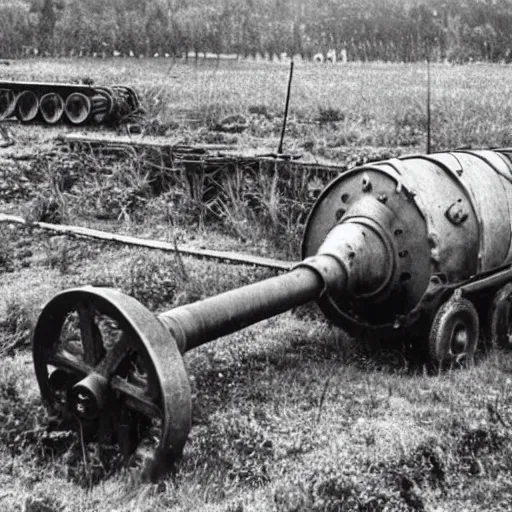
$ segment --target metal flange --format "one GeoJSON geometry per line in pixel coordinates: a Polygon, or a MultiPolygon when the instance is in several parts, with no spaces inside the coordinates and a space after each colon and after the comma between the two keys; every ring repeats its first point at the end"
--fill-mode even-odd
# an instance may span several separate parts
{"type": "Polygon", "coordinates": [[[180,456],[191,426],[191,403],[189,381],[176,342],[158,319],[136,300],[116,290],[105,288],[84,287],[66,291],[53,298],[44,308],[38,320],[33,337],[33,356],[36,376],[44,401],[64,417],[74,416],[79,419],[84,431],[108,433],[108,444],[117,444],[127,463],[132,461],[143,451],[146,455],[143,478],[157,480],[180,456]],[[158,440],[156,445],[147,440],[152,437],[158,440]]]}

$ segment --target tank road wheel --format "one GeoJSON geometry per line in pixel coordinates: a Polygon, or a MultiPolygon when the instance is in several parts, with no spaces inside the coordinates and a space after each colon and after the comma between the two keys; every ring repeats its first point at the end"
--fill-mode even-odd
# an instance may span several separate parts
{"type": "Polygon", "coordinates": [[[488,339],[491,344],[503,348],[512,349],[512,283],[508,283],[497,292],[490,307],[488,317],[488,324],[486,327],[486,334],[488,339]]]}
{"type": "Polygon", "coordinates": [[[472,303],[464,298],[452,298],[440,306],[435,316],[429,333],[429,351],[432,362],[439,366],[455,363],[463,363],[472,360],[477,346],[479,333],[479,323],[478,314],[472,303]]]}
{"type": "Polygon", "coordinates": [[[190,428],[191,407],[189,381],[176,343],[158,319],[136,300],[113,289],[85,287],[66,291],[53,298],[44,308],[38,320],[33,337],[33,353],[36,376],[43,399],[64,421],[72,419],[89,440],[118,447],[126,463],[135,463],[139,455],[145,457],[144,478],[155,480],[180,456],[190,428]]]}

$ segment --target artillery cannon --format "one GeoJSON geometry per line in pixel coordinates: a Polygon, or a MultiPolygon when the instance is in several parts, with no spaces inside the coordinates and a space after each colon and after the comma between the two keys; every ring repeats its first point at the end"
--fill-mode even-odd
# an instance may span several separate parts
{"type": "Polygon", "coordinates": [[[69,290],[57,295],[43,309],[34,332],[33,352],[36,375],[44,400],[64,414],[77,416],[86,430],[117,444],[127,460],[145,449],[143,429],[157,432],[158,446],[151,448],[144,473],[156,480],[181,453],[191,426],[190,388],[181,355],[195,347],[305,303],[316,300],[329,320],[353,333],[362,328],[388,337],[407,336],[419,331],[427,332],[427,354],[437,366],[471,359],[477,347],[481,326],[485,337],[504,347],[511,346],[509,322],[512,294],[512,149],[461,151],[393,159],[352,169],[331,182],[319,197],[310,214],[303,239],[302,261],[284,274],[165,312],[156,317],[133,298],[111,289],[87,287],[69,290]]]}

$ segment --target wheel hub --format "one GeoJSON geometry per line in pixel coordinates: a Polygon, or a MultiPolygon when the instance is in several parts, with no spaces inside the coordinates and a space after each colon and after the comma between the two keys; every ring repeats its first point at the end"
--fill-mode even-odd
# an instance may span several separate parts
{"type": "Polygon", "coordinates": [[[467,330],[463,324],[457,324],[454,329],[454,332],[452,340],[452,345],[451,349],[453,354],[457,355],[462,354],[466,351],[468,343],[468,334],[467,330]]]}
{"type": "Polygon", "coordinates": [[[81,418],[87,420],[91,420],[98,417],[106,401],[107,383],[106,379],[100,375],[95,374],[91,374],[73,386],[69,398],[69,408],[81,418]]]}

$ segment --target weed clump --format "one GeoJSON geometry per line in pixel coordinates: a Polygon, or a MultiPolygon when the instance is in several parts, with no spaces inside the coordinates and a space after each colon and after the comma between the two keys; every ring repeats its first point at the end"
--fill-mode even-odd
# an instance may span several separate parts
{"type": "Polygon", "coordinates": [[[458,452],[464,457],[468,456],[475,457],[484,454],[489,454],[495,452],[503,447],[507,439],[502,433],[495,429],[486,429],[480,427],[463,432],[458,444],[458,452]]]}
{"type": "Polygon", "coordinates": [[[458,435],[455,451],[460,471],[470,476],[478,476],[494,470],[496,463],[496,454],[503,452],[505,456],[508,443],[511,441],[511,436],[505,431],[496,426],[487,427],[482,426],[465,430],[464,428],[458,435]]]}
{"type": "Polygon", "coordinates": [[[26,216],[30,222],[43,222],[56,224],[60,224],[66,217],[64,204],[61,199],[57,197],[49,191],[42,191],[35,196],[27,207],[26,216]]]}
{"type": "Polygon", "coordinates": [[[24,510],[26,512],[60,512],[64,510],[64,506],[60,502],[55,496],[50,496],[46,495],[41,497],[31,497],[26,500],[24,510]]]}
{"type": "MultiPolygon", "coordinates": [[[[152,196],[150,183],[146,176],[137,175],[133,174],[133,181],[126,176],[117,181],[106,182],[94,199],[94,216],[99,219],[112,220],[123,219],[129,221],[134,218],[138,219],[142,219],[142,211],[148,199],[152,196]]],[[[93,200],[93,197],[88,197],[89,202],[93,200]]]]}
{"type": "Polygon", "coordinates": [[[305,477],[292,477],[290,481],[280,485],[274,491],[274,502],[279,512],[330,512],[345,511],[349,512],[398,510],[408,510],[401,498],[398,490],[388,490],[376,481],[363,481],[363,475],[357,476],[343,473],[342,469],[329,465],[324,467],[316,467],[305,477]]]}
{"type": "Polygon", "coordinates": [[[4,446],[14,455],[22,454],[27,447],[37,448],[36,452],[40,454],[44,451],[43,444],[43,438],[46,430],[43,426],[48,420],[46,410],[37,400],[29,399],[26,395],[25,383],[14,373],[0,375],[0,423],[2,427],[0,431],[0,444],[4,446]]]}
{"type": "Polygon", "coordinates": [[[196,301],[273,275],[272,271],[262,268],[248,270],[241,266],[236,272],[234,267],[230,266],[230,271],[226,273],[226,266],[215,262],[205,262],[200,267],[194,266],[189,267],[178,253],[170,257],[159,254],[140,255],[131,261],[127,275],[121,280],[120,285],[126,292],[144,304],[149,309],[158,311],[196,301]]]}
{"type": "Polygon", "coordinates": [[[248,128],[248,121],[243,115],[239,114],[233,114],[223,118],[215,125],[214,130],[223,132],[234,133],[240,133],[244,131],[248,128]]]}
{"type": "Polygon", "coordinates": [[[124,284],[128,289],[128,294],[138,300],[151,310],[155,310],[161,308],[165,305],[172,305],[178,293],[184,293],[185,286],[188,278],[184,266],[180,263],[178,259],[170,260],[159,255],[154,256],[140,256],[134,259],[130,266],[128,274],[128,282],[124,284]]]}
{"type": "Polygon", "coordinates": [[[19,226],[0,225],[0,239],[3,243],[0,246],[0,275],[2,272],[9,273],[22,268],[29,267],[31,264],[32,251],[31,247],[32,241],[30,230],[19,226]]]}
{"type": "Polygon", "coordinates": [[[420,445],[409,456],[404,456],[400,459],[395,467],[392,466],[388,468],[388,473],[391,477],[394,475],[399,486],[401,495],[406,501],[413,500],[419,501],[420,489],[427,488],[439,488],[444,489],[447,481],[447,456],[443,447],[434,439],[428,442],[420,445]]]}
{"type": "MultiPolygon", "coordinates": [[[[12,245],[8,243],[4,243],[0,245],[0,272],[14,272],[14,253],[12,245]]],[[[4,236],[1,238],[5,240],[4,236]]]]}
{"type": "Polygon", "coordinates": [[[34,322],[33,317],[33,312],[27,307],[23,305],[17,300],[12,299],[7,302],[6,310],[0,321],[0,356],[8,356],[13,355],[15,351],[25,348],[30,346],[31,333],[34,322]]]}
{"type": "Polygon", "coordinates": [[[264,104],[257,104],[255,105],[250,105],[248,108],[249,115],[250,114],[258,116],[262,116],[268,119],[272,119],[273,116],[270,111],[268,106],[264,104]]]}
{"type": "Polygon", "coordinates": [[[273,445],[264,426],[258,419],[251,417],[234,415],[226,418],[217,418],[210,421],[208,425],[196,428],[194,436],[193,450],[201,459],[201,464],[206,467],[211,467],[225,475],[230,482],[251,487],[259,487],[269,482],[268,466],[273,459],[273,445]]]}
{"type": "Polygon", "coordinates": [[[46,255],[46,264],[50,269],[57,268],[62,274],[66,274],[70,271],[71,259],[70,248],[66,237],[52,237],[43,243],[46,255]]]}
{"type": "Polygon", "coordinates": [[[336,123],[345,120],[345,115],[340,109],[332,107],[322,108],[324,107],[319,107],[319,111],[318,115],[317,120],[321,125],[336,123]]]}

